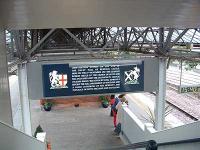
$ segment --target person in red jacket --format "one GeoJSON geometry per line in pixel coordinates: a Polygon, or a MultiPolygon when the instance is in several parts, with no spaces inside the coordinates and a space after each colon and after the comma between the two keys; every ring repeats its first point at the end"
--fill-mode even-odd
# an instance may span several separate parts
{"type": "Polygon", "coordinates": [[[118,97],[114,97],[113,103],[114,102],[111,106],[111,108],[113,115],[113,122],[115,129],[117,125],[117,111],[116,106],[120,100],[118,97]]]}
{"type": "Polygon", "coordinates": [[[114,126],[116,129],[117,125],[117,115],[118,107],[116,107],[120,105],[118,104],[121,104],[123,100],[123,98],[125,94],[122,94],[117,97],[115,97],[114,102],[114,103],[111,107],[113,114],[113,120],[114,126]]]}

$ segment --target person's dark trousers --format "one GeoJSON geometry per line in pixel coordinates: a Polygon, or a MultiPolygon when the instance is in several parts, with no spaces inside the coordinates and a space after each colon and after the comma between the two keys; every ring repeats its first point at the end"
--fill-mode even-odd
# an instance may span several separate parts
{"type": "Polygon", "coordinates": [[[117,135],[119,135],[121,131],[121,123],[118,123],[114,131],[117,135]]]}
{"type": "Polygon", "coordinates": [[[110,114],[111,118],[113,116],[113,112],[111,108],[110,114]]]}

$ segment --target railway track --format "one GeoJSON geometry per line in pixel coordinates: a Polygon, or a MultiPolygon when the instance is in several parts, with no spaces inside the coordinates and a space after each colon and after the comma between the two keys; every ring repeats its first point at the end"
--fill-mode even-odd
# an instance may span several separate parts
{"type": "MultiPolygon", "coordinates": [[[[199,119],[186,111],[180,107],[175,104],[174,104],[171,102],[167,100],[166,99],[167,104],[171,106],[179,111],[184,114],[188,117],[195,121],[198,121],[199,119]]],[[[156,93],[154,92],[149,92],[152,94],[155,96],[156,96],[156,93]]],[[[174,87],[173,90],[175,90],[174,87]]]]}
{"type": "MultiPolygon", "coordinates": [[[[188,93],[184,93],[183,95],[179,95],[178,89],[180,88],[180,76],[181,72],[179,68],[177,67],[172,66],[167,69],[167,76],[166,78],[168,90],[167,93],[166,100],[168,104],[180,112],[184,114],[188,117],[195,121],[199,120],[200,118],[199,105],[200,107],[200,100],[194,96],[188,93]],[[178,93],[176,93],[172,91],[176,91],[178,93]]],[[[196,86],[200,85],[200,75],[198,72],[190,71],[186,71],[183,66],[183,69],[181,83],[182,86],[196,86]]]]}
{"type": "Polygon", "coordinates": [[[167,100],[167,104],[168,104],[176,109],[182,113],[183,113],[188,117],[195,121],[198,121],[198,118],[195,117],[181,108],[168,101],[167,100]]]}

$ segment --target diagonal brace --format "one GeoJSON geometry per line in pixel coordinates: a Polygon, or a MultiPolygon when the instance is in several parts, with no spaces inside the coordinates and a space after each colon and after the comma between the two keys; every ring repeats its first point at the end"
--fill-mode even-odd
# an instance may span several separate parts
{"type": "Polygon", "coordinates": [[[169,28],[169,30],[166,40],[164,47],[164,48],[167,52],[168,48],[170,48],[171,40],[174,30],[174,28],[169,28]]]}
{"type": "Polygon", "coordinates": [[[121,34],[122,30],[123,32],[125,28],[124,26],[121,30],[118,30],[114,37],[112,37],[101,49],[97,52],[99,52],[103,51],[106,47],[116,39],[119,34],[121,34]]]}
{"type": "Polygon", "coordinates": [[[173,42],[170,46],[170,49],[182,38],[189,29],[188,28],[184,30],[173,42]]]}
{"type": "Polygon", "coordinates": [[[72,33],[67,29],[63,28],[64,31],[69,35],[79,44],[86,50],[90,51],[91,53],[91,50],[84,44],[72,33]]]}
{"type": "MultiPolygon", "coordinates": [[[[137,42],[140,37],[143,37],[144,39],[143,34],[147,32],[148,32],[149,28],[148,27],[141,33],[142,34],[138,33],[137,29],[133,28],[134,32],[136,32],[140,35],[137,37],[136,38],[128,47],[128,49],[131,48],[132,45],[136,42],[137,42]]],[[[138,41],[138,43],[139,43],[139,42],[138,41]]]]}
{"type": "Polygon", "coordinates": [[[36,50],[37,50],[38,47],[51,35],[56,29],[52,29],[38,42],[29,52],[28,50],[27,57],[30,58],[32,53],[36,50]]]}

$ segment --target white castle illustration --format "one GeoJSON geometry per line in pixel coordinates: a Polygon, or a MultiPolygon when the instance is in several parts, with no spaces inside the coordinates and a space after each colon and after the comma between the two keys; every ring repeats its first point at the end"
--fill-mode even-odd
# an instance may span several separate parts
{"type": "Polygon", "coordinates": [[[124,72],[125,74],[125,84],[139,84],[138,79],[140,75],[140,70],[136,65],[136,68],[135,66],[133,70],[126,71],[124,72]]]}
{"type": "Polygon", "coordinates": [[[58,71],[54,70],[53,71],[49,73],[49,79],[51,84],[51,88],[49,89],[57,89],[64,88],[68,88],[67,85],[68,82],[67,81],[68,79],[67,74],[58,74],[58,71]]]}

